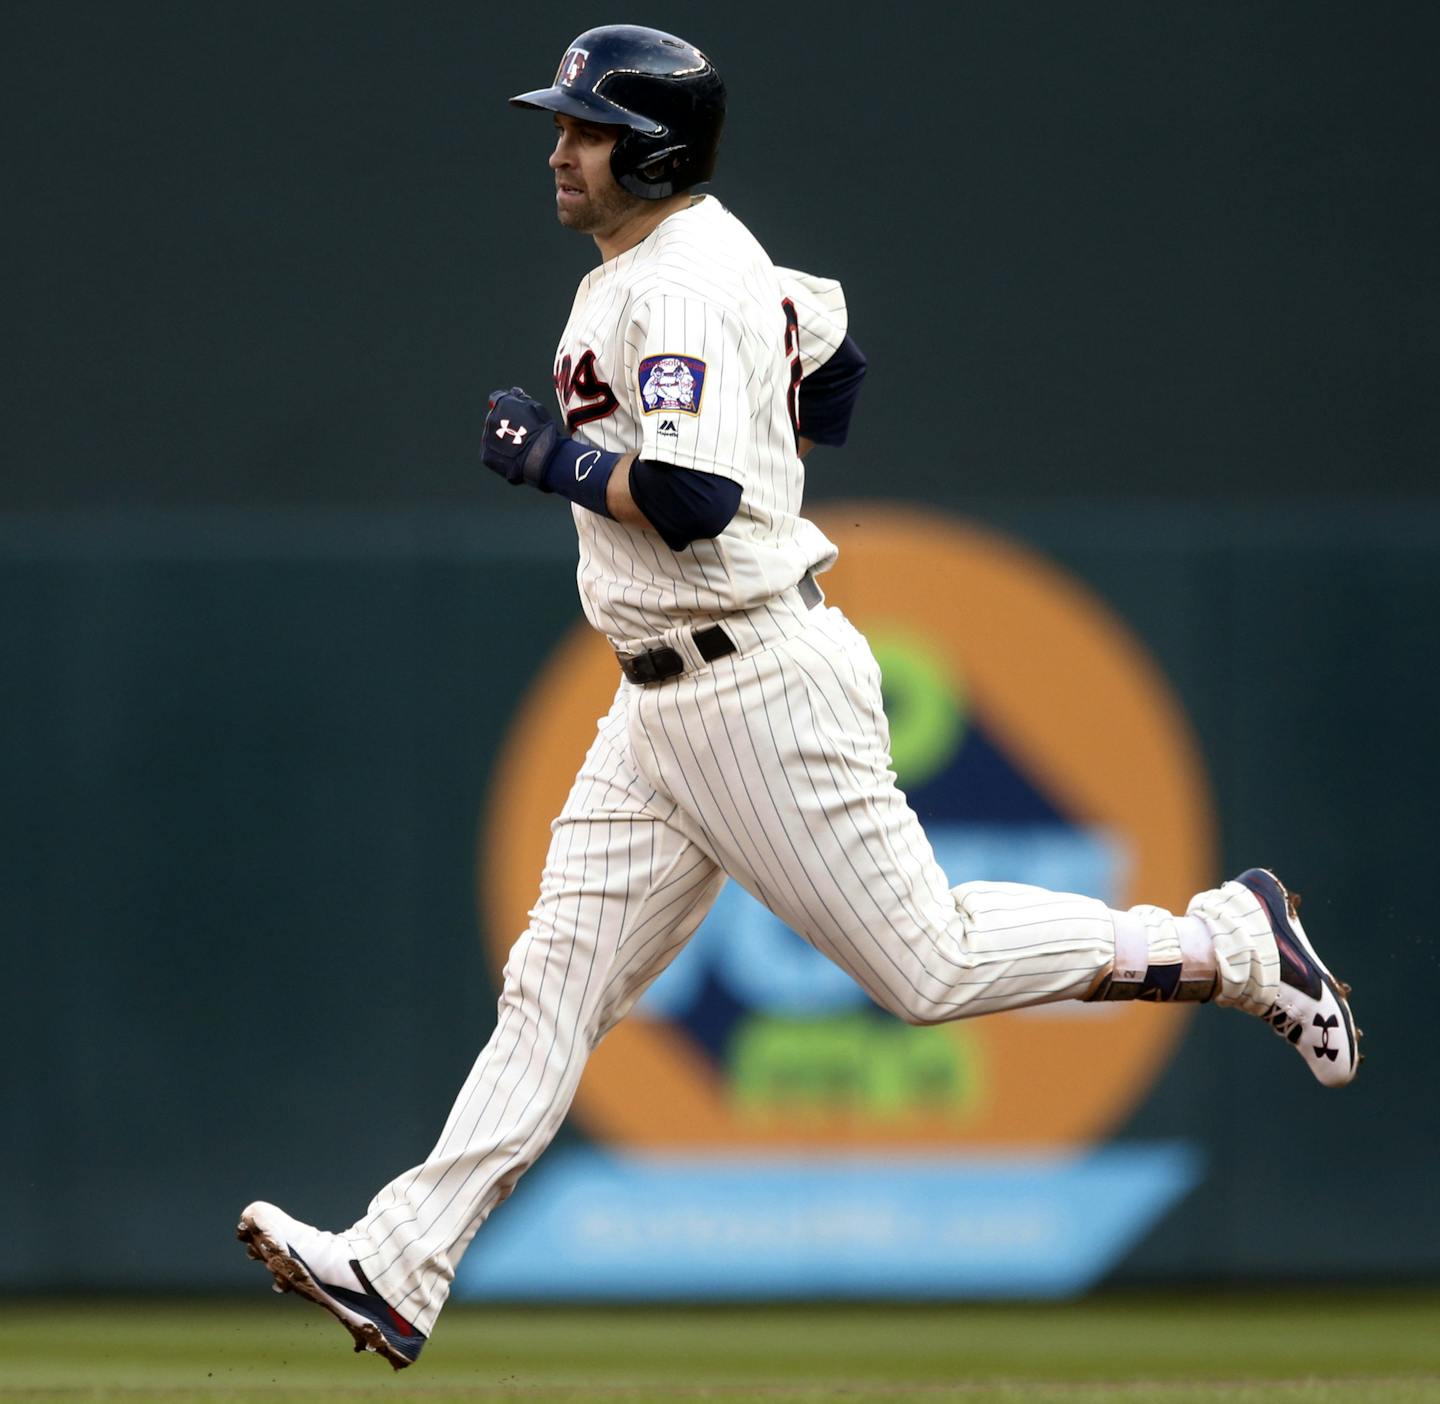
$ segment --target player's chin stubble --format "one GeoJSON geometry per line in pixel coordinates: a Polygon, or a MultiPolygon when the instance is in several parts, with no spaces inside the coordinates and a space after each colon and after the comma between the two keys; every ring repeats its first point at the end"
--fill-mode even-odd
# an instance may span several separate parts
{"type": "Polygon", "coordinates": [[[643,201],[617,186],[598,194],[590,193],[582,203],[567,206],[557,203],[557,218],[562,225],[581,233],[594,234],[614,227],[624,220],[643,201]]]}

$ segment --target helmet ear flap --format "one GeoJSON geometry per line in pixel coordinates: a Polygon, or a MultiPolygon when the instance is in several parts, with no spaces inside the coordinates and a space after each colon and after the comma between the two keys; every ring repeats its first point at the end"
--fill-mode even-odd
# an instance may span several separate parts
{"type": "Polygon", "coordinates": [[[667,198],[676,192],[676,171],[683,162],[688,148],[682,143],[673,143],[655,150],[646,150],[653,138],[648,140],[636,133],[627,132],[620,137],[611,153],[611,170],[621,187],[637,197],[653,200],[667,198]]]}

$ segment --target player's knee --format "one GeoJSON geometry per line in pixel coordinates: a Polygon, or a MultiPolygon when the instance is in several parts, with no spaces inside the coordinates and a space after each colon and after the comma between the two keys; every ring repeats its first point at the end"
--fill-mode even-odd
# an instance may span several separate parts
{"type": "Polygon", "coordinates": [[[953,1004],[942,1004],[931,1001],[921,1001],[908,1006],[901,1016],[908,1025],[919,1027],[935,1025],[953,1020],[956,1016],[957,1012],[953,1004]]]}
{"type": "Polygon", "coordinates": [[[942,992],[919,989],[908,989],[900,992],[888,993],[881,1003],[888,1011],[907,1024],[913,1026],[928,1026],[953,1020],[958,1013],[953,999],[947,998],[942,992]]]}

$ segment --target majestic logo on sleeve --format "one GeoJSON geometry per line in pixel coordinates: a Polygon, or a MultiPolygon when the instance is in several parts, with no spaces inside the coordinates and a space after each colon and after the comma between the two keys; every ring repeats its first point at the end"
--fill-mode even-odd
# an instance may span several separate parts
{"type": "Polygon", "coordinates": [[[664,355],[642,359],[638,372],[640,392],[644,414],[668,411],[698,415],[703,391],[706,366],[705,361],[685,356],[664,355]]]}
{"type": "Polygon", "coordinates": [[[589,56],[588,51],[580,48],[572,48],[566,53],[557,76],[557,85],[568,87],[573,86],[583,72],[589,56]]]}

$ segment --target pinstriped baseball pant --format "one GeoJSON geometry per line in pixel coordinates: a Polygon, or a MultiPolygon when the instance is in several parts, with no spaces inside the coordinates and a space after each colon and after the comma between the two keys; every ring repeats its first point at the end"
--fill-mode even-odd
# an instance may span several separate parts
{"type": "Polygon", "coordinates": [[[506,964],[497,1027],[464,1085],[431,1156],[381,1191],[350,1234],[352,1248],[379,1293],[427,1334],[445,1300],[459,1258],[479,1227],[546,1147],[568,1111],[589,1054],[682,948],[730,875],[847,972],[884,1008],[911,1023],[931,1023],[1087,994],[1115,957],[1113,914],[1098,900],[1012,884],[974,882],[951,888],[891,771],[879,672],[867,643],[837,609],[798,607],[774,626],[768,646],[741,651],[649,688],[622,683],[555,825],[538,901],[506,964]]]}

